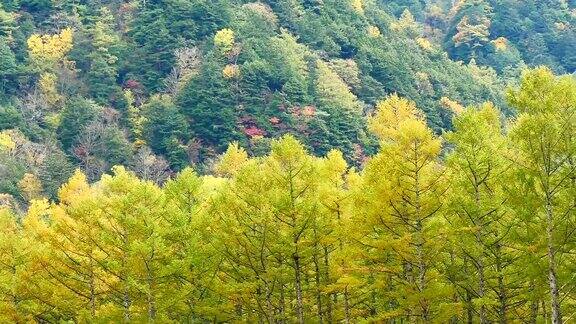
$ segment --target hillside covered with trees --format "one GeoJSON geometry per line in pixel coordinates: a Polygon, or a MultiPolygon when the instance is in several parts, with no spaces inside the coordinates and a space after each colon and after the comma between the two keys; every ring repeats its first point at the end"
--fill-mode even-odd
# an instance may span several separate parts
{"type": "Polygon", "coordinates": [[[576,316],[575,244],[576,238],[576,9],[575,1],[457,0],[251,0],[2,0],[0,7],[0,322],[114,322],[403,323],[512,323],[571,322],[576,316]]]}

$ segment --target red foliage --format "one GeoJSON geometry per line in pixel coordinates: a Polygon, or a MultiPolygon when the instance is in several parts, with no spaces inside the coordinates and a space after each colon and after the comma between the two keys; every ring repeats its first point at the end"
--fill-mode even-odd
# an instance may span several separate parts
{"type": "Polygon", "coordinates": [[[274,125],[276,125],[280,123],[281,122],[279,118],[277,117],[272,117],[270,118],[269,119],[270,123],[274,125]]]}
{"type": "Polygon", "coordinates": [[[245,134],[251,137],[263,136],[265,135],[265,131],[256,127],[257,126],[250,126],[252,127],[245,128],[244,131],[245,134]]]}
{"type": "Polygon", "coordinates": [[[125,82],[125,88],[132,89],[139,89],[142,87],[141,83],[136,80],[132,79],[130,79],[125,82]]]}
{"type": "Polygon", "coordinates": [[[311,117],[316,115],[316,108],[313,106],[306,106],[302,109],[301,113],[302,115],[307,117],[311,117]]]}
{"type": "Polygon", "coordinates": [[[296,117],[305,117],[307,118],[315,116],[317,112],[316,107],[312,106],[305,106],[301,108],[297,106],[296,106],[292,108],[292,115],[296,117]]]}
{"type": "Polygon", "coordinates": [[[88,153],[86,149],[83,145],[80,145],[73,148],[74,155],[79,158],[87,157],[88,153]]]}

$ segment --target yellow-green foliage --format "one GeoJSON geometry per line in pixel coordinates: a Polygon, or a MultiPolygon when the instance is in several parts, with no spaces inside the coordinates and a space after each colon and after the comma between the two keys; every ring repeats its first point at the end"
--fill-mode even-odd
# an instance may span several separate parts
{"type": "Polygon", "coordinates": [[[214,42],[216,46],[222,50],[222,52],[227,53],[231,52],[233,48],[235,40],[234,31],[226,28],[226,29],[219,30],[214,37],[214,42]]]}

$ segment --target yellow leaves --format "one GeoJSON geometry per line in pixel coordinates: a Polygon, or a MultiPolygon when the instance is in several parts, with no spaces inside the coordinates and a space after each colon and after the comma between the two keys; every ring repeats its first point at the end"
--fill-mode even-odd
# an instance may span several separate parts
{"type": "Polygon", "coordinates": [[[381,36],[381,32],[379,28],[371,25],[367,29],[368,36],[372,38],[376,38],[380,36],[381,36]]]}
{"type": "Polygon", "coordinates": [[[432,43],[426,38],[420,37],[416,39],[416,43],[424,50],[430,52],[434,49],[432,43]]]}
{"type": "Polygon", "coordinates": [[[136,139],[135,144],[139,146],[145,145],[146,142],[143,139],[143,126],[147,119],[142,115],[141,109],[135,105],[135,100],[132,90],[128,89],[124,91],[124,97],[127,103],[128,117],[131,126],[130,128],[134,135],[136,139]]]}
{"type": "Polygon", "coordinates": [[[339,278],[335,285],[341,287],[339,288],[349,287],[353,287],[360,286],[363,282],[358,279],[358,278],[351,276],[346,276],[346,275],[339,278]]]}
{"type": "MultiPolygon", "coordinates": [[[[341,175],[345,173],[348,167],[347,163],[341,151],[335,150],[330,150],[326,156],[323,160],[324,164],[323,166],[332,174],[336,174],[341,175]]],[[[330,174],[328,174],[327,177],[330,177],[330,174]]]]}
{"type": "Polygon", "coordinates": [[[555,22],[554,25],[557,30],[562,31],[568,30],[570,28],[570,24],[563,22],[555,22]]]}
{"type": "Polygon", "coordinates": [[[535,69],[525,71],[522,75],[520,89],[510,89],[508,92],[508,99],[511,105],[523,113],[537,114],[550,113],[560,116],[573,116],[570,109],[576,105],[576,83],[573,76],[569,75],[559,77],[555,76],[551,69],[547,67],[540,67],[535,69]]]}
{"type": "Polygon", "coordinates": [[[59,34],[51,35],[42,35],[34,34],[30,36],[27,42],[29,55],[33,66],[38,70],[42,72],[39,81],[39,87],[47,103],[52,106],[58,103],[62,98],[57,89],[57,76],[52,72],[58,64],[62,64],[64,67],[68,67],[65,57],[68,52],[72,49],[73,41],[73,33],[71,28],[65,28],[59,34]]]}
{"type": "Polygon", "coordinates": [[[384,163],[382,164],[393,163],[390,159],[411,161],[417,164],[422,163],[432,166],[432,161],[436,158],[440,151],[441,147],[441,141],[435,136],[427,125],[423,113],[415,107],[415,103],[395,94],[382,101],[377,104],[377,112],[368,120],[368,128],[380,138],[382,148],[381,157],[374,160],[373,164],[384,163]],[[413,158],[418,161],[412,161],[413,158]]]}
{"type": "MultiPolygon", "coordinates": [[[[119,37],[115,33],[113,26],[114,22],[114,17],[110,11],[107,7],[103,6],[100,10],[100,17],[96,22],[92,31],[93,35],[93,43],[97,50],[104,53],[107,53],[110,46],[120,41],[119,37]]],[[[109,59],[116,60],[116,57],[109,55],[109,59]]]]}
{"type": "Polygon", "coordinates": [[[479,23],[475,24],[471,22],[467,15],[463,17],[456,27],[458,32],[453,36],[453,40],[456,48],[465,45],[466,45],[472,48],[480,46],[484,42],[488,41],[488,38],[490,34],[489,28],[491,23],[487,18],[482,19],[479,23]]]}
{"type": "Polygon", "coordinates": [[[0,151],[1,153],[4,149],[6,151],[10,151],[16,147],[16,145],[12,138],[8,133],[4,131],[5,132],[0,132],[0,151]]]}
{"type": "Polygon", "coordinates": [[[18,186],[21,191],[22,196],[28,201],[40,198],[42,193],[42,186],[41,182],[36,175],[30,173],[26,173],[22,179],[18,182],[18,186]]]}
{"type": "Polygon", "coordinates": [[[214,42],[215,44],[223,53],[228,54],[233,51],[235,40],[235,35],[233,30],[226,28],[225,29],[219,30],[214,37],[214,42]]]}
{"type": "Polygon", "coordinates": [[[57,87],[57,76],[52,73],[42,73],[40,77],[39,83],[40,89],[42,93],[48,104],[52,106],[59,102],[63,98],[58,92],[57,87]]]}
{"type": "Polygon", "coordinates": [[[227,65],[226,65],[222,72],[224,78],[227,79],[234,79],[240,76],[240,71],[238,65],[234,64],[229,64],[227,65]]]}
{"type": "Polygon", "coordinates": [[[351,5],[355,12],[362,15],[364,14],[364,5],[362,0],[351,0],[351,5]]]}
{"type": "Polygon", "coordinates": [[[422,159],[431,159],[439,154],[441,149],[441,141],[437,138],[435,138],[431,130],[427,126],[425,122],[421,120],[410,119],[400,124],[398,131],[394,138],[400,150],[409,149],[415,150],[415,146],[420,150],[422,159]]]}
{"type": "Polygon", "coordinates": [[[248,155],[246,151],[242,148],[236,142],[231,144],[230,144],[227,150],[221,157],[219,163],[215,166],[215,170],[217,174],[221,175],[228,176],[236,174],[241,167],[248,161],[248,155]]]}
{"type": "Polygon", "coordinates": [[[254,2],[252,3],[248,3],[243,5],[242,8],[245,8],[250,10],[259,15],[275,26],[277,24],[278,20],[278,19],[276,15],[272,9],[267,5],[261,2],[254,2]]]}
{"type": "Polygon", "coordinates": [[[72,28],[64,28],[59,34],[51,35],[42,35],[34,34],[27,40],[29,54],[33,61],[41,68],[47,68],[64,59],[65,55],[72,49],[73,33],[72,28]]]}
{"type": "Polygon", "coordinates": [[[393,135],[398,129],[400,124],[411,119],[422,121],[424,120],[424,115],[421,111],[417,109],[415,103],[404,98],[399,97],[397,94],[393,94],[384,100],[377,103],[376,108],[376,113],[369,119],[368,124],[369,129],[375,134],[381,138],[387,138],[393,135]]]}
{"type": "Polygon", "coordinates": [[[51,214],[50,205],[47,199],[43,199],[39,200],[32,200],[32,201],[28,209],[28,213],[24,219],[24,225],[26,229],[32,230],[32,232],[38,234],[36,235],[44,236],[49,233],[49,228],[47,222],[48,219],[51,214]]]}
{"type": "Polygon", "coordinates": [[[271,158],[279,162],[288,166],[294,165],[309,157],[304,147],[294,136],[290,135],[286,135],[279,139],[273,140],[271,144],[272,149],[271,158]]]}
{"type": "Polygon", "coordinates": [[[415,19],[411,12],[406,8],[401,15],[399,19],[391,24],[391,30],[398,32],[406,32],[410,34],[415,34],[418,30],[418,24],[415,19]]]}
{"type": "Polygon", "coordinates": [[[449,97],[442,97],[440,100],[441,105],[452,112],[457,115],[461,114],[466,109],[461,104],[448,98],[449,97]]]}
{"type": "Polygon", "coordinates": [[[58,193],[60,200],[65,203],[71,203],[80,195],[90,189],[87,179],[83,172],[82,173],[78,168],[73,175],[68,181],[68,182],[61,187],[58,193]]]}

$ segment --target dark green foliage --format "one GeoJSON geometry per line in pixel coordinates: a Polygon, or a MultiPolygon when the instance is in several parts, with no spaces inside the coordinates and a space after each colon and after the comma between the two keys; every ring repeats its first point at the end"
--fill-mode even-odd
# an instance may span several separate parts
{"type": "Polygon", "coordinates": [[[184,146],[190,139],[190,132],[185,118],[179,110],[177,106],[172,103],[170,97],[154,97],[148,104],[143,107],[143,112],[146,120],[143,126],[144,136],[148,144],[156,154],[165,154],[172,167],[179,170],[188,165],[188,158],[184,146]]]}
{"type": "MultiPolygon", "coordinates": [[[[547,65],[560,72],[572,72],[576,70],[575,60],[576,54],[576,41],[574,41],[576,34],[576,19],[573,12],[576,6],[574,3],[555,1],[539,1],[533,0],[525,1],[503,0],[476,0],[464,2],[449,23],[446,33],[446,47],[453,58],[466,60],[471,58],[471,52],[464,47],[458,48],[454,46],[453,37],[456,33],[458,25],[465,16],[474,23],[485,17],[490,22],[489,26],[490,40],[494,40],[500,37],[504,37],[510,42],[510,46],[517,48],[526,64],[534,66],[539,65],[547,65]]],[[[486,64],[502,70],[498,65],[506,62],[497,60],[491,55],[492,50],[490,46],[484,46],[476,51],[476,57],[479,63],[486,64]]]]}
{"type": "Polygon", "coordinates": [[[31,14],[27,12],[22,12],[18,15],[16,24],[18,28],[12,31],[12,35],[14,42],[12,49],[14,51],[16,58],[18,62],[24,62],[27,57],[27,40],[30,35],[34,33],[36,27],[34,23],[34,20],[31,14]]]}
{"type": "Polygon", "coordinates": [[[15,197],[19,197],[20,191],[18,187],[18,181],[23,177],[27,170],[26,164],[22,161],[15,157],[5,152],[0,152],[0,193],[5,193],[11,195],[15,197]]]}
{"type": "Polygon", "coordinates": [[[189,159],[186,148],[187,148],[177,137],[173,135],[164,140],[163,143],[165,153],[164,153],[172,169],[177,170],[182,170],[190,165],[189,159]]]}
{"type": "Polygon", "coordinates": [[[59,189],[62,184],[70,178],[74,171],[74,164],[69,160],[65,154],[57,150],[47,156],[41,165],[38,174],[46,196],[50,198],[56,198],[59,189]]]}
{"type": "Polygon", "coordinates": [[[18,72],[18,67],[15,55],[11,48],[8,46],[8,42],[6,37],[0,36],[0,98],[11,92],[15,89],[14,83],[18,72]]]}
{"type": "Polygon", "coordinates": [[[492,16],[492,8],[488,0],[473,0],[463,2],[454,16],[451,20],[445,38],[445,47],[454,59],[468,62],[481,56],[484,51],[484,47],[488,44],[489,38],[483,39],[483,35],[477,31],[485,29],[488,34],[492,16]],[[475,36],[464,37],[464,39],[456,40],[457,34],[468,28],[470,29],[469,35],[475,34],[475,36]]]}
{"type": "Polygon", "coordinates": [[[149,92],[156,92],[162,90],[163,86],[162,80],[170,71],[174,60],[173,53],[177,44],[175,39],[168,30],[166,20],[161,9],[156,8],[152,9],[144,8],[138,15],[133,23],[131,34],[132,39],[134,42],[130,49],[132,54],[128,65],[136,80],[140,80],[149,92]]]}
{"type": "Polygon", "coordinates": [[[51,0],[20,0],[19,3],[20,7],[25,9],[30,12],[35,12],[41,14],[46,14],[52,9],[53,3],[51,0]]]}
{"type": "Polygon", "coordinates": [[[97,117],[99,107],[92,102],[83,98],[76,97],[70,99],[67,103],[63,111],[62,111],[60,124],[57,130],[57,134],[64,150],[68,151],[75,145],[79,135],[83,132],[84,128],[93,120],[97,117]]]}
{"type": "Polygon", "coordinates": [[[117,77],[117,70],[113,65],[106,61],[106,58],[101,56],[96,56],[92,61],[87,79],[90,85],[90,92],[95,101],[101,104],[105,104],[109,102],[110,98],[118,92],[119,88],[116,81],[117,77]]]}
{"type": "Polygon", "coordinates": [[[235,109],[237,106],[237,90],[234,89],[235,83],[233,80],[226,80],[222,75],[222,70],[224,66],[215,61],[210,61],[205,64],[200,74],[193,79],[185,86],[177,100],[178,106],[182,112],[188,119],[193,132],[193,136],[201,141],[203,145],[213,147],[221,151],[225,149],[230,142],[239,139],[239,134],[236,128],[236,118],[235,109]]]}
{"type": "Polygon", "coordinates": [[[2,130],[16,128],[20,125],[22,117],[18,111],[14,106],[10,105],[0,106],[0,131],[2,130]]]}
{"type": "Polygon", "coordinates": [[[313,149],[316,154],[325,155],[331,150],[335,148],[346,153],[346,157],[353,163],[358,161],[353,161],[354,150],[356,149],[355,144],[361,147],[361,138],[364,131],[364,121],[357,115],[345,110],[336,108],[329,108],[325,111],[321,111],[318,117],[312,120],[309,125],[311,132],[310,136],[304,139],[313,149]]]}
{"type": "Polygon", "coordinates": [[[101,144],[95,154],[96,156],[105,161],[109,167],[117,165],[127,165],[131,157],[131,145],[127,140],[122,130],[117,125],[107,125],[101,137],[101,144]]]}

